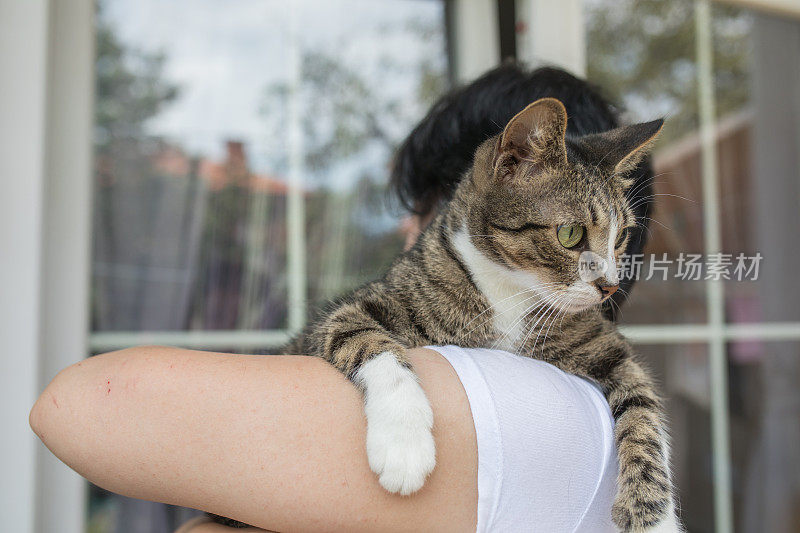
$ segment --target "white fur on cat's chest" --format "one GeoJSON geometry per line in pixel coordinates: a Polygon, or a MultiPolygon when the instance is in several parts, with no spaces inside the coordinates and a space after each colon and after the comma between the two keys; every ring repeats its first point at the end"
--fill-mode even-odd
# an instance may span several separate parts
{"type": "MultiPolygon", "coordinates": [[[[513,271],[489,259],[474,246],[465,230],[462,229],[453,235],[453,245],[472,274],[474,282],[491,305],[491,319],[500,339],[495,347],[515,352],[526,330],[527,322],[524,317],[537,304],[541,302],[543,298],[531,289],[542,284],[532,274],[513,271]]],[[[479,316],[476,321],[489,319],[479,316]]],[[[477,323],[470,327],[478,327],[477,323]]]]}

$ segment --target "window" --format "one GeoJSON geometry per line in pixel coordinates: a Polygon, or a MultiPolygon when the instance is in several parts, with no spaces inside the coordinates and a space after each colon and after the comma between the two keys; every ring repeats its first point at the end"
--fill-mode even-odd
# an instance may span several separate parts
{"type": "Polygon", "coordinates": [[[386,213],[383,194],[391,150],[448,84],[441,2],[396,0],[378,6],[366,1],[341,1],[324,4],[298,3],[286,10],[276,2],[252,1],[226,7],[221,22],[219,2],[155,4],[119,0],[102,3],[97,21],[97,91],[95,121],[95,166],[96,198],[93,267],[93,348],[100,349],[137,340],[182,339],[204,347],[275,348],[303,324],[308,307],[363,282],[386,265],[399,247],[395,218],[386,213]],[[184,335],[145,335],[139,332],[207,332],[195,341],[184,335]]]}
{"type": "MultiPolygon", "coordinates": [[[[385,189],[391,152],[448,84],[443,2],[424,0],[292,2],[254,0],[241,2],[108,0],[100,3],[96,22],[95,179],[94,237],[92,263],[92,348],[95,352],[148,341],[230,351],[274,351],[302,326],[310,308],[374,277],[402,247],[396,216],[387,211],[385,189]]],[[[178,511],[157,511],[155,505],[113,497],[94,489],[89,527],[101,532],[131,513],[150,515],[152,520],[181,522],[187,515],[178,511]]]]}
{"type": "Polygon", "coordinates": [[[797,464],[798,398],[794,384],[800,375],[797,343],[800,327],[795,301],[797,284],[790,281],[797,252],[783,237],[797,228],[798,190],[796,150],[798,117],[786,107],[797,89],[793,74],[797,69],[796,21],[770,14],[713,3],[586,0],[588,78],[603,85],[626,107],[631,118],[647,119],[666,113],[669,126],[654,156],[656,205],[646,257],[671,257],[674,265],[682,254],[699,253],[726,262],[726,275],[709,277],[706,269],[698,281],[645,281],[636,287],[632,305],[624,312],[627,329],[659,376],[667,398],[674,442],[673,460],[686,526],[693,531],[769,530],[786,532],[797,528],[797,475],[782,469],[769,470],[769,464],[797,464]],[[736,279],[737,257],[760,258],[757,278],[736,279]]]}
{"type": "MultiPolygon", "coordinates": [[[[623,316],[623,326],[663,383],[673,429],[675,469],[686,521],[691,531],[792,531],[797,529],[799,408],[800,287],[793,274],[800,250],[794,243],[800,198],[797,151],[800,141],[797,67],[800,57],[798,9],[781,1],[506,0],[336,0],[329,2],[258,0],[102,0],[92,28],[92,0],[16,4],[5,11],[3,66],[18,83],[3,95],[15,129],[0,145],[23,147],[4,159],[21,179],[9,180],[12,222],[26,225],[19,235],[5,234],[20,260],[4,263],[4,281],[20,286],[8,315],[32,317],[12,351],[19,353],[4,409],[16,421],[20,405],[60,368],[84,355],[84,272],[91,270],[90,353],[150,342],[210,349],[267,352],[282,344],[317,303],[372,277],[399,248],[395,214],[381,203],[391,149],[446,87],[449,72],[465,82],[511,54],[527,61],[560,64],[604,86],[627,109],[630,120],[668,114],[670,125],[654,157],[658,194],[649,253],[674,259],[682,253],[762,255],[758,281],[657,279],[640,281],[623,316]],[[91,211],[93,238],[90,267],[83,256],[91,211]],[[89,209],[88,174],[90,145],[95,206],[89,209]],[[89,104],[93,64],[96,99],[89,104]],[[98,46],[91,62],[91,36],[98,46]]],[[[38,457],[31,438],[8,440],[17,463],[4,492],[19,530],[80,530],[78,478],[57,461],[38,457]]],[[[129,504],[95,491],[90,503],[89,531],[110,531],[129,504]]],[[[180,511],[146,505],[139,514],[165,523],[179,521],[180,511]]]]}

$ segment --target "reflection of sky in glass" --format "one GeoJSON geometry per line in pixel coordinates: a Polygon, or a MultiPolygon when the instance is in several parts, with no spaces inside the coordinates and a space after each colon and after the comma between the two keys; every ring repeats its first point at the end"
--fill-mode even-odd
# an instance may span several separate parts
{"type": "MultiPolygon", "coordinates": [[[[250,164],[254,171],[269,173],[276,153],[285,150],[285,141],[275,138],[274,131],[260,113],[266,87],[275,82],[286,80],[289,74],[288,60],[290,3],[276,0],[110,0],[105,4],[104,14],[124,44],[149,52],[160,51],[166,55],[165,77],[180,87],[180,96],[148,124],[147,133],[165,137],[189,150],[218,160],[224,158],[224,140],[229,139],[243,140],[247,145],[250,164]]],[[[384,96],[398,98],[409,120],[409,124],[398,124],[397,136],[405,133],[424,110],[420,110],[412,93],[417,79],[409,79],[408,69],[394,70],[381,67],[385,58],[403,66],[415,65],[430,49],[430,43],[420,43],[416,35],[407,31],[386,31],[414,20],[439,21],[443,15],[441,3],[428,0],[345,0],[326,2],[295,1],[299,19],[301,47],[322,50],[348,65],[358,67],[384,96]]],[[[368,149],[355,161],[344,161],[332,168],[326,181],[342,184],[357,179],[365,167],[379,165],[384,173],[387,154],[368,149]]]]}

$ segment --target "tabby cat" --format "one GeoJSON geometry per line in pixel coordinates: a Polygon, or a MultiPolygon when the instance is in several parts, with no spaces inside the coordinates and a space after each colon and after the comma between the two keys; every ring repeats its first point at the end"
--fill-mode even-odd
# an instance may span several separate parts
{"type": "Polygon", "coordinates": [[[407,495],[419,490],[436,464],[430,405],[405,354],[409,347],[453,344],[465,347],[495,347],[542,360],[601,385],[613,413],[619,458],[618,491],[611,513],[614,523],[623,531],[680,531],[674,508],[666,434],[661,404],[649,375],[636,363],[632,348],[601,311],[601,305],[620,285],[616,265],[635,220],[628,197],[633,183],[627,176],[644,156],[663,125],[662,119],[576,138],[566,137],[567,111],[558,99],[546,98],[535,101],[511,119],[501,134],[489,139],[478,148],[473,163],[455,193],[412,248],[397,259],[382,279],[369,283],[331,306],[285,349],[285,353],[322,356],[350,379],[364,394],[369,465],[387,491],[407,495]]]}

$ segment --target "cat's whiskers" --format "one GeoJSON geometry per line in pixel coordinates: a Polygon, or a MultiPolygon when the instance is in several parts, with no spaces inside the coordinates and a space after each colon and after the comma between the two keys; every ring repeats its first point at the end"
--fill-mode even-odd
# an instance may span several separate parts
{"type": "MultiPolygon", "coordinates": [[[[517,319],[512,327],[515,328],[520,323],[525,320],[530,313],[535,310],[536,305],[534,308],[530,308],[517,319]]],[[[544,305],[550,296],[554,296],[556,294],[552,292],[552,294],[542,298],[540,301],[541,304],[544,305]]]]}
{"type": "Polygon", "coordinates": [[[677,174],[677,172],[675,171],[665,171],[653,175],[644,180],[638,184],[636,185],[640,185],[644,183],[652,182],[656,179],[662,176],[673,174],[677,174]]]}
{"type": "Polygon", "coordinates": [[[469,326],[472,322],[491,310],[499,304],[528,292],[534,292],[534,288],[526,288],[516,293],[506,297],[490,305],[483,311],[478,314],[465,324],[465,328],[469,326]]]}
{"type": "MultiPolygon", "coordinates": [[[[530,327],[529,334],[524,341],[527,342],[529,335],[533,333],[537,326],[543,319],[552,308],[561,296],[560,294],[553,294],[548,300],[546,305],[536,313],[536,315],[530,321],[534,323],[530,327]]],[[[541,327],[537,332],[537,340],[541,331],[541,327]]],[[[534,350],[535,348],[535,342],[534,344],[534,350]]]]}
{"type": "Polygon", "coordinates": [[[644,201],[649,201],[654,199],[658,196],[670,196],[674,198],[678,198],[682,200],[696,204],[698,201],[692,198],[688,198],[679,194],[675,194],[667,192],[654,192],[654,193],[643,196],[641,198],[637,198],[637,201],[633,203],[634,207],[638,205],[644,201]]]}
{"type": "MultiPolygon", "coordinates": [[[[496,346],[503,342],[511,334],[522,319],[526,316],[534,309],[542,303],[545,297],[539,294],[534,294],[517,303],[506,309],[501,311],[496,315],[490,316],[479,324],[475,326],[468,332],[461,337],[471,334],[472,332],[488,322],[491,322],[497,316],[502,316],[523,304],[528,304],[533,298],[540,298],[528,306],[525,310],[521,312],[519,316],[500,336],[492,346],[496,346]]],[[[558,285],[558,283],[548,283],[529,290],[535,290],[545,288],[552,286],[558,285]]],[[[484,313],[490,310],[486,309],[484,313]]]]}
{"type": "MultiPolygon", "coordinates": [[[[502,299],[492,304],[483,311],[474,317],[468,322],[464,326],[465,329],[481,316],[490,311],[503,302],[521,295],[527,292],[534,292],[532,296],[528,297],[506,309],[498,313],[502,315],[514,309],[520,305],[529,301],[534,297],[539,296],[538,291],[558,285],[557,281],[532,287],[529,287],[502,299]]],[[[461,339],[472,333],[476,329],[492,319],[494,317],[490,317],[467,332],[462,334],[461,339]]]]}
{"type": "Polygon", "coordinates": [[[534,311],[538,312],[540,310],[553,298],[554,294],[549,294],[541,298],[535,303],[527,308],[513,324],[509,327],[501,335],[493,344],[493,348],[499,346],[506,338],[510,337],[512,331],[514,331],[518,325],[530,315],[534,311]]]}
{"type": "Polygon", "coordinates": [[[621,292],[624,297],[626,302],[628,302],[630,297],[630,296],[629,292],[624,289],[622,289],[621,286],[618,290],[621,292]]]}
{"type": "Polygon", "coordinates": [[[696,203],[695,200],[678,195],[669,193],[653,193],[653,194],[637,199],[637,201],[630,205],[630,209],[633,210],[634,209],[643,203],[654,199],[659,196],[666,196],[678,198],[689,202],[696,203]]]}
{"type": "Polygon", "coordinates": [[[509,326],[493,344],[493,348],[497,348],[499,346],[507,339],[509,339],[511,334],[522,321],[532,312],[539,309],[547,303],[552,296],[553,295],[546,295],[530,306],[509,326]]]}
{"type": "Polygon", "coordinates": [[[531,353],[535,353],[536,347],[538,340],[544,329],[547,324],[547,322],[550,317],[557,308],[558,303],[563,299],[564,295],[559,295],[559,297],[549,306],[549,310],[543,316],[544,322],[537,334],[531,353]]]}
{"type": "Polygon", "coordinates": [[[546,316],[547,318],[557,302],[559,298],[558,298],[552,302],[542,314],[537,321],[534,327],[540,323],[538,322],[542,322],[542,326],[537,329],[537,334],[532,348],[531,349],[531,356],[535,353],[536,346],[539,338],[543,330],[546,323],[546,316]]]}
{"type": "Polygon", "coordinates": [[[606,185],[613,179],[619,175],[618,173],[612,173],[604,180],[603,184],[606,185]]]}
{"type": "MultiPolygon", "coordinates": [[[[562,315],[561,318],[561,320],[559,324],[559,330],[563,325],[563,321],[567,314],[566,310],[562,315]]],[[[567,303],[572,303],[571,300],[567,303]]]]}
{"type": "Polygon", "coordinates": [[[610,304],[614,310],[615,309],[617,310],[616,311],[619,315],[620,319],[623,318],[623,314],[621,308],[621,306],[612,299],[610,299],[610,304]]]}
{"type": "Polygon", "coordinates": [[[635,226],[639,227],[648,232],[648,237],[652,239],[653,237],[652,229],[648,226],[637,221],[634,222],[635,226]]]}
{"type": "MultiPolygon", "coordinates": [[[[625,202],[629,204],[634,200],[637,201],[641,199],[642,198],[634,198],[635,194],[630,192],[625,196],[625,202]]],[[[663,184],[668,183],[664,181],[659,181],[657,182],[652,182],[652,185],[663,184]]],[[[647,184],[640,184],[636,186],[639,187],[641,192],[641,187],[642,185],[647,186],[647,184]]]]}
{"type": "Polygon", "coordinates": [[[557,311],[550,322],[549,327],[548,325],[543,339],[542,348],[542,356],[544,356],[544,350],[547,338],[548,338],[549,332],[555,322],[558,318],[560,314],[566,310],[566,308],[560,307],[561,304],[566,302],[568,298],[568,295],[564,294],[562,298],[558,302],[556,307],[557,311]]]}
{"type": "Polygon", "coordinates": [[[558,316],[561,311],[561,308],[557,306],[564,301],[565,297],[559,300],[556,305],[553,306],[553,310],[550,314],[545,320],[542,329],[544,332],[544,337],[542,337],[542,357],[544,357],[544,346],[547,341],[547,336],[550,332],[550,328],[553,327],[553,323],[558,316]]]}
{"type": "Polygon", "coordinates": [[[648,217],[642,217],[643,220],[648,220],[660,225],[660,226],[669,231],[673,231],[673,229],[659,221],[655,219],[648,217]]]}
{"type": "Polygon", "coordinates": [[[522,356],[522,353],[528,340],[530,336],[534,330],[533,330],[532,326],[527,329],[528,330],[523,339],[519,344],[518,342],[518,347],[516,351],[515,350],[516,355],[522,356]]]}
{"type": "Polygon", "coordinates": [[[625,196],[626,201],[629,201],[632,196],[638,191],[645,187],[649,184],[666,183],[668,182],[655,182],[654,180],[659,177],[664,175],[676,173],[673,171],[668,171],[666,172],[658,173],[636,184],[635,186],[628,190],[625,196]]]}
{"type": "MultiPolygon", "coordinates": [[[[518,343],[517,355],[522,355],[522,351],[523,351],[528,340],[535,330],[535,325],[538,324],[538,320],[535,324],[530,325],[526,334],[522,341],[523,342],[518,343]]],[[[532,322],[541,314],[546,310],[546,306],[545,308],[540,308],[530,320],[532,322]]],[[[550,295],[550,300],[553,300],[557,295],[555,294],[550,295]]]]}
{"type": "MultiPolygon", "coordinates": [[[[498,316],[502,316],[512,311],[516,308],[523,304],[526,304],[533,299],[538,297],[538,294],[533,294],[514,304],[510,307],[490,316],[476,325],[467,332],[463,334],[461,338],[463,338],[469,335],[482,326],[494,320],[498,316]]],[[[480,314],[482,314],[490,310],[492,308],[488,308],[480,314]]],[[[535,306],[539,301],[537,301],[530,305],[535,306]]],[[[470,323],[475,320],[474,319],[470,321],[470,323]]]]}

